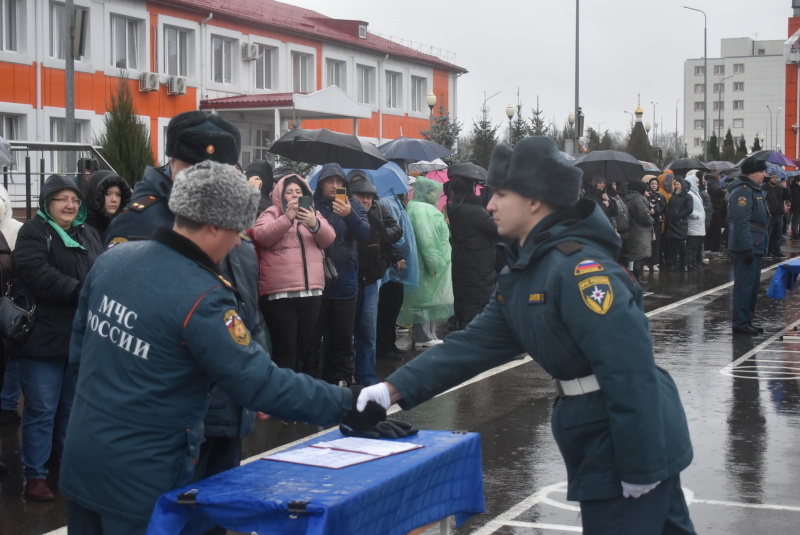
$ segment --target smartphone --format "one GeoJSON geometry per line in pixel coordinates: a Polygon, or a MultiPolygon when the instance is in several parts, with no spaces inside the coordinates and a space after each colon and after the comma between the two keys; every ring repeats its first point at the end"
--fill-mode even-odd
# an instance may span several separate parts
{"type": "Polygon", "coordinates": [[[303,208],[310,211],[311,209],[311,200],[312,200],[310,196],[302,196],[298,198],[298,208],[303,208]]]}
{"type": "Polygon", "coordinates": [[[336,188],[335,193],[335,199],[338,200],[342,202],[346,202],[346,188],[336,188]]]}

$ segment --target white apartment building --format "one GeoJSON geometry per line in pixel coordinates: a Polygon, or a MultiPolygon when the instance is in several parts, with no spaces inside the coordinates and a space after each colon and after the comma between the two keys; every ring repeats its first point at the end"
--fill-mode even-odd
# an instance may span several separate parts
{"type": "MultiPolygon", "coordinates": [[[[721,58],[707,58],[707,74],[708,136],[714,133],[723,140],[729,128],[735,141],[744,136],[749,151],[757,134],[761,139],[762,148],[780,150],[784,148],[784,115],[786,64],[783,54],[784,40],[755,40],[745,37],[721,39],[721,58]]],[[[684,135],[688,153],[695,156],[703,154],[704,118],[704,59],[687,59],[684,64],[684,135]]]]}

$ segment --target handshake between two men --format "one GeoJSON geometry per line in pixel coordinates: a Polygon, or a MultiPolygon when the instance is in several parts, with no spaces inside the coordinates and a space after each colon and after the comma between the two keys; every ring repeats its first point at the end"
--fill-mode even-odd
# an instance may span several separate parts
{"type": "Polygon", "coordinates": [[[373,385],[365,395],[361,394],[365,387],[361,386],[355,386],[349,387],[353,394],[353,404],[350,412],[340,425],[340,432],[347,436],[375,439],[384,438],[394,439],[414,435],[419,430],[404,422],[387,418],[386,411],[390,405],[389,395],[387,389],[384,397],[380,387],[386,388],[383,382],[373,385]]]}

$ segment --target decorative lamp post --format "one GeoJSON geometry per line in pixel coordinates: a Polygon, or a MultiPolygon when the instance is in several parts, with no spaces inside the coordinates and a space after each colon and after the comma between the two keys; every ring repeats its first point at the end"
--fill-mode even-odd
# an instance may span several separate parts
{"type": "Polygon", "coordinates": [[[576,155],[576,150],[574,138],[574,134],[575,114],[571,111],[568,117],[568,122],[570,126],[571,133],[570,142],[570,150],[566,152],[572,155],[576,155]]]}
{"type": "Polygon", "coordinates": [[[433,109],[436,104],[437,99],[434,93],[431,90],[426,97],[426,102],[429,108],[430,112],[429,116],[429,120],[432,125],[433,119],[433,109]]]}
{"type": "Polygon", "coordinates": [[[717,131],[718,129],[717,138],[721,140],[721,130],[722,126],[721,113],[723,108],[722,99],[722,95],[724,92],[724,86],[723,82],[727,79],[731,78],[734,75],[730,75],[720,80],[720,88],[718,102],[718,120],[717,131]]]}
{"type": "Polygon", "coordinates": [[[688,156],[688,141],[684,140],[684,155],[687,156],[688,156]]]}
{"type": "MultiPolygon", "coordinates": [[[[703,120],[704,128],[704,135],[703,133],[704,140],[707,135],[707,112],[708,108],[707,103],[707,17],[705,12],[699,9],[686,6],[681,6],[684,8],[702,13],[704,17],[704,53],[703,57],[704,61],[704,102],[703,120]]],[[[707,160],[707,155],[704,151],[704,160],[707,160]]]]}
{"type": "MultiPolygon", "coordinates": [[[[770,116],[769,129],[767,133],[768,135],[772,135],[772,113],[769,105],[766,105],[767,108],[770,114],[770,116]]],[[[774,138],[772,144],[774,147],[775,140],[774,142],[774,138]]]]}
{"type": "Polygon", "coordinates": [[[651,131],[651,126],[650,122],[646,122],[644,127],[646,131],[646,132],[649,136],[650,129],[651,131]]]}
{"type": "Polygon", "coordinates": [[[509,132],[508,136],[509,142],[509,146],[513,145],[512,144],[512,119],[515,113],[515,109],[510,103],[505,110],[509,121],[509,132]]]}
{"type": "Polygon", "coordinates": [[[761,135],[757,135],[758,139],[759,139],[761,148],[762,150],[764,149],[764,145],[765,137],[762,133],[761,135]]]}
{"type": "Polygon", "coordinates": [[[656,121],[656,106],[659,104],[652,101],[649,102],[653,105],[653,127],[654,131],[653,144],[655,144],[655,140],[657,133],[657,127],[658,125],[656,121]]]}
{"type": "Polygon", "coordinates": [[[633,128],[634,122],[634,114],[631,112],[625,111],[623,112],[631,116],[631,128],[633,128]]]}

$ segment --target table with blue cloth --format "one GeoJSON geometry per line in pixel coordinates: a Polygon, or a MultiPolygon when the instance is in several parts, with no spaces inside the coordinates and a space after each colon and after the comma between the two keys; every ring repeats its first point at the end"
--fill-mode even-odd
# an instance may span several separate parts
{"type": "MultiPolygon", "coordinates": [[[[471,516],[485,511],[479,434],[444,431],[421,431],[416,435],[397,440],[423,445],[425,447],[339,469],[332,469],[268,460],[258,460],[162,495],[157,502],[147,533],[151,535],[201,534],[215,525],[239,532],[275,535],[304,534],[346,535],[359,534],[405,534],[455,514],[458,526],[471,516]]],[[[316,443],[344,438],[337,429],[297,445],[291,449],[306,447],[316,443]]]]}
{"type": "Polygon", "coordinates": [[[785,297],[786,290],[792,290],[800,273],[800,258],[795,258],[779,265],[767,291],[766,295],[771,298],[776,299],[781,299],[785,297]]]}

